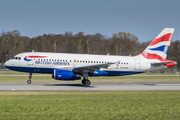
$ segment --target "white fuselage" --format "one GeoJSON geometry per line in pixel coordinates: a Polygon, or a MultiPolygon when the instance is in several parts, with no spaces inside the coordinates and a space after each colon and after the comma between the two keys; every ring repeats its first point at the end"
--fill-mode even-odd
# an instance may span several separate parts
{"type": "Polygon", "coordinates": [[[106,68],[100,68],[99,71],[104,71],[108,72],[107,76],[114,76],[127,75],[145,72],[152,70],[161,69],[166,67],[163,65],[156,67],[155,68],[151,66],[151,63],[156,62],[160,62],[157,60],[149,60],[142,57],[141,55],[132,57],[130,56],[121,56],[103,55],[99,55],[79,54],[75,54],[55,53],[35,52],[26,52],[28,53],[23,53],[16,55],[13,59],[9,60],[5,63],[5,66],[10,69],[17,71],[25,72],[38,73],[48,73],[53,74],[55,68],[56,69],[60,69],[73,70],[73,68],[80,67],[95,65],[102,64],[113,63],[115,63],[110,65],[106,68]]]}

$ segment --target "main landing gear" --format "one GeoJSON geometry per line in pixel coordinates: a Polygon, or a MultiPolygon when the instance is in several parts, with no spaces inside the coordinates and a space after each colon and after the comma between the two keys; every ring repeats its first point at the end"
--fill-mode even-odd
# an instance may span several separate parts
{"type": "Polygon", "coordinates": [[[82,84],[85,86],[89,86],[91,83],[90,79],[89,81],[88,78],[88,72],[84,72],[86,73],[82,73],[84,74],[82,75],[84,79],[82,80],[82,84]]]}
{"type": "Polygon", "coordinates": [[[29,76],[29,80],[26,81],[28,82],[26,83],[31,84],[32,73],[30,73],[29,76]]]}
{"type": "Polygon", "coordinates": [[[91,81],[87,79],[84,78],[82,81],[82,84],[85,86],[89,86],[91,83],[91,81]]]}

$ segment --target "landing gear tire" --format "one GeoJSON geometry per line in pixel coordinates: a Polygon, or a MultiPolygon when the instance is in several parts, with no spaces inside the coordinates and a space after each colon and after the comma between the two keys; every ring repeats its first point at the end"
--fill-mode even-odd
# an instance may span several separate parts
{"type": "Polygon", "coordinates": [[[83,86],[85,84],[86,80],[84,78],[82,81],[83,86]]]}
{"type": "Polygon", "coordinates": [[[84,86],[88,86],[92,83],[91,82],[90,80],[86,80],[84,86]]]}
{"type": "Polygon", "coordinates": [[[31,80],[28,80],[27,83],[30,84],[31,84],[31,80]]]}
{"type": "Polygon", "coordinates": [[[91,83],[91,81],[89,80],[84,79],[83,78],[82,83],[84,86],[89,86],[91,83]]]}

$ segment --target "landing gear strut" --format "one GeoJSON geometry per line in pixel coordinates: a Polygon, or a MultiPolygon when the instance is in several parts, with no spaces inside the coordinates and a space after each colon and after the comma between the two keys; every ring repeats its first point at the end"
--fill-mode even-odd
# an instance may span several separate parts
{"type": "Polygon", "coordinates": [[[32,73],[30,73],[29,76],[29,80],[26,81],[28,82],[26,83],[31,84],[32,73]]]}
{"type": "Polygon", "coordinates": [[[85,86],[89,86],[91,83],[91,81],[87,79],[84,78],[82,81],[82,84],[85,86]]]}

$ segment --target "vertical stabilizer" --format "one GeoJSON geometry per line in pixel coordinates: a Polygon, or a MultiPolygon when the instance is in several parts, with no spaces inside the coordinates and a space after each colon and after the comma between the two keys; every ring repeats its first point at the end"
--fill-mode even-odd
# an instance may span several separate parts
{"type": "Polygon", "coordinates": [[[174,28],[165,28],[150,44],[141,54],[142,54],[142,56],[148,59],[166,59],[169,48],[171,42],[172,36],[174,32],[174,28]]]}

